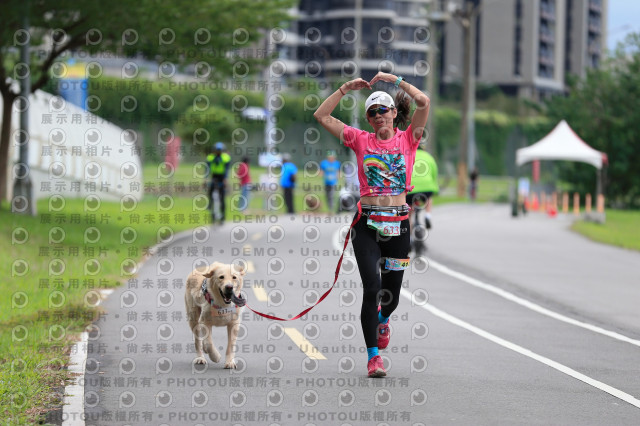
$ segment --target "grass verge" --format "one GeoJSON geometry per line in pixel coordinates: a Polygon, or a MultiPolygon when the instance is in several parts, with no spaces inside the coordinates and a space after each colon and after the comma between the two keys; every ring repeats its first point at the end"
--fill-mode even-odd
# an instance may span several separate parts
{"type": "Polygon", "coordinates": [[[68,362],[69,344],[99,313],[95,305],[95,293],[98,289],[118,286],[127,275],[128,265],[136,263],[143,258],[148,248],[165,239],[169,234],[209,224],[209,212],[193,210],[193,199],[175,197],[172,210],[163,210],[154,197],[143,199],[133,211],[121,211],[120,203],[102,202],[99,208],[87,207],[83,199],[67,199],[62,210],[50,210],[49,200],[39,200],[37,217],[10,214],[6,203],[0,211],[0,220],[4,225],[0,231],[0,237],[4,241],[0,271],[5,278],[4,286],[0,286],[0,416],[2,424],[32,424],[41,421],[48,410],[58,408],[63,396],[60,391],[69,378],[65,368],[68,362]]]}
{"type": "Polygon", "coordinates": [[[640,218],[640,211],[606,210],[606,223],[604,224],[582,221],[578,221],[573,224],[572,229],[577,232],[594,241],[612,245],[628,249],[640,251],[640,218]]]}

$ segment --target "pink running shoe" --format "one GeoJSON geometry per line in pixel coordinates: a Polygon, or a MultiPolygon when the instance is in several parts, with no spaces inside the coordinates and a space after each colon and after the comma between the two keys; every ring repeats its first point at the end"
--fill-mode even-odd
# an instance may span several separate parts
{"type": "MultiPolygon", "coordinates": [[[[390,325],[389,327],[390,320],[386,320],[388,321],[384,324],[379,324],[377,330],[378,334],[378,338],[377,343],[379,349],[384,349],[388,346],[390,339],[390,325]]],[[[380,305],[377,310],[380,311],[380,305]]]]}
{"type": "Polygon", "coordinates": [[[368,361],[368,377],[375,378],[382,377],[386,376],[386,369],[385,371],[382,358],[378,354],[368,361]]]}

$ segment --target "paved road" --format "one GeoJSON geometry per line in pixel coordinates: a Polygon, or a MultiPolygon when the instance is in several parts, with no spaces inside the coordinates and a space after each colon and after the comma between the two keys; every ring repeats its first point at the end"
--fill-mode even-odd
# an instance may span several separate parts
{"type": "MultiPolygon", "coordinates": [[[[85,378],[85,412],[88,425],[138,424],[194,425],[198,424],[283,425],[552,424],[637,424],[640,417],[640,293],[637,289],[640,254],[595,244],[568,231],[570,221],[562,217],[551,219],[538,214],[511,220],[507,206],[479,205],[455,205],[436,208],[427,258],[415,259],[404,283],[403,298],[392,320],[392,344],[383,353],[389,377],[375,380],[366,378],[366,355],[359,323],[360,283],[355,263],[348,255],[335,291],[303,319],[290,322],[267,321],[245,312],[238,342],[238,371],[229,371],[214,362],[199,370],[192,365],[193,344],[183,311],[184,278],[194,266],[215,260],[229,262],[240,259],[251,266],[245,285],[251,306],[279,316],[295,315],[319,297],[331,285],[343,235],[352,217],[296,216],[269,217],[182,234],[145,262],[130,283],[114,292],[103,305],[107,312],[92,331],[85,378]]],[[[224,353],[225,330],[214,329],[213,338],[224,353]]]]}

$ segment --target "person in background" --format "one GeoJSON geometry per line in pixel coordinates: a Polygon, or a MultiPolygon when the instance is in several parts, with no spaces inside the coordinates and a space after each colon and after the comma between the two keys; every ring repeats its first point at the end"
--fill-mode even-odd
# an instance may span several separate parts
{"type": "Polygon", "coordinates": [[[236,175],[239,180],[241,192],[240,211],[244,211],[248,208],[249,204],[249,200],[251,183],[250,171],[249,166],[249,157],[246,156],[242,158],[242,162],[240,163],[236,172],[236,175]]]}
{"type": "Polygon", "coordinates": [[[208,188],[209,206],[211,213],[213,223],[217,218],[223,225],[225,218],[225,210],[226,206],[225,201],[227,178],[231,160],[230,156],[226,151],[225,145],[221,142],[217,142],[214,146],[213,150],[207,157],[207,162],[209,170],[209,175],[210,179],[208,188]],[[214,192],[218,193],[218,204],[219,212],[216,216],[216,206],[214,206],[214,192]]]}
{"type": "Polygon", "coordinates": [[[437,195],[439,191],[438,178],[438,168],[435,160],[432,155],[425,150],[425,145],[422,143],[417,151],[412,176],[412,183],[414,186],[413,190],[407,194],[407,203],[412,207],[416,205],[425,206],[425,225],[426,229],[431,229],[431,214],[432,196],[437,195]]]}
{"type": "Polygon", "coordinates": [[[340,177],[340,169],[341,163],[336,159],[336,155],[334,151],[328,151],[327,158],[320,163],[320,167],[324,182],[325,196],[326,194],[328,208],[330,212],[334,212],[335,198],[335,193],[340,177]]]}
{"type": "Polygon", "coordinates": [[[282,167],[280,184],[283,189],[283,193],[287,211],[290,214],[294,214],[294,193],[297,171],[297,167],[292,163],[290,154],[286,153],[282,155],[282,167]]]}
{"type": "Polygon", "coordinates": [[[470,197],[471,201],[475,201],[476,200],[477,192],[477,188],[479,176],[479,173],[477,167],[474,167],[474,168],[470,174],[470,197]]]}

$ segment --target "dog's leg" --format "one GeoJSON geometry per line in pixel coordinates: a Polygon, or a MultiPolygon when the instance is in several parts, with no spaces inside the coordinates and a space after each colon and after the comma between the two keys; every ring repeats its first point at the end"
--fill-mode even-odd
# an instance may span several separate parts
{"type": "MultiPolygon", "coordinates": [[[[202,323],[198,322],[193,329],[193,332],[195,341],[196,357],[194,360],[194,364],[206,364],[207,362],[204,356],[203,349],[203,340],[206,338],[211,339],[210,335],[210,331],[206,325],[202,323]]],[[[206,351],[206,345],[205,348],[206,351]]]]}
{"type": "Polygon", "coordinates": [[[202,325],[206,327],[207,335],[202,337],[204,345],[203,349],[209,356],[212,361],[217,363],[221,360],[221,355],[215,347],[214,343],[212,339],[212,331],[211,329],[213,325],[207,319],[211,312],[204,308],[201,313],[199,321],[202,325]]]}
{"type": "MultiPolygon", "coordinates": [[[[221,354],[219,352],[215,347],[214,343],[212,339],[211,332],[209,332],[206,340],[204,343],[204,351],[209,354],[210,359],[215,363],[219,362],[221,358],[221,354]]],[[[208,327],[209,331],[211,331],[211,327],[208,327]]]]}
{"type": "Polygon", "coordinates": [[[239,326],[239,323],[235,322],[227,325],[228,340],[226,352],[225,367],[223,368],[229,369],[233,369],[238,368],[234,361],[236,345],[237,338],[239,326]]]}
{"type": "Polygon", "coordinates": [[[188,316],[189,324],[190,327],[194,336],[194,340],[196,353],[196,357],[193,362],[196,364],[206,364],[207,362],[204,356],[203,349],[203,340],[207,334],[210,334],[205,325],[199,321],[201,313],[201,309],[199,307],[195,306],[188,316]]]}

